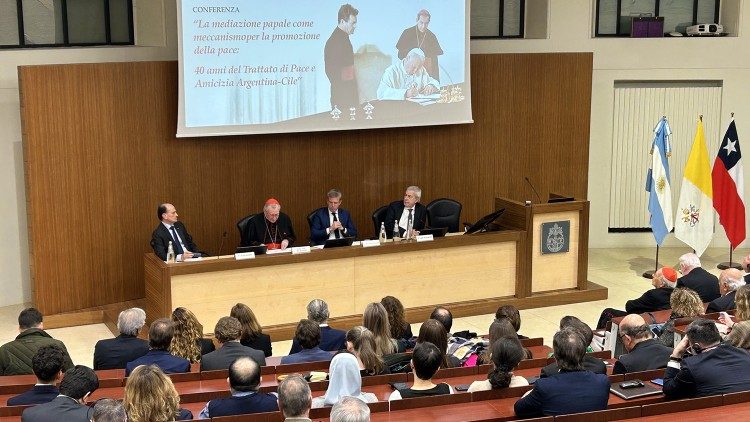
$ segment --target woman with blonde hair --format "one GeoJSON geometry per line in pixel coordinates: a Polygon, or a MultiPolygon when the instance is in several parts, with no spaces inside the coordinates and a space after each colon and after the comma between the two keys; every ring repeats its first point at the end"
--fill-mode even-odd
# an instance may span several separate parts
{"type": "Polygon", "coordinates": [[[179,408],[179,396],[171,380],[155,365],[142,365],[135,368],[127,379],[124,391],[123,405],[130,422],[164,422],[176,420],[190,420],[194,417],[189,410],[179,408]]]}
{"type": "MultiPolygon", "coordinates": [[[[736,290],[735,297],[735,304],[736,308],[735,317],[736,321],[750,321],[750,286],[746,285],[743,285],[736,290]]],[[[723,314],[719,316],[718,320],[732,329],[735,324],[734,320],[730,317],[728,318],[723,314]]]]}
{"type": "Polygon", "coordinates": [[[674,340],[674,323],[676,319],[683,318],[690,318],[699,316],[704,314],[704,307],[701,297],[694,291],[688,288],[675,288],[670,297],[670,306],[672,310],[669,319],[662,328],[662,332],[659,336],[659,340],[668,347],[675,347],[674,340]]]}
{"type": "Polygon", "coordinates": [[[182,307],[177,307],[172,314],[172,320],[174,323],[174,333],[169,350],[169,352],[173,355],[187,359],[192,363],[199,362],[202,355],[215,350],[213,343],[210,339],[203,338],[203,328],[193,313],[189,310],[182,307]]]}
{"type": "Polygon", "coordinates": [[[258,350],[262,350],[267,358],[272,355],[272,344],[269,335],[262,333],[262,328],[250,307],[242,303],[238,303],[231,309],[230,316],[235,318],[242,324],[242,335],[240,341],[242,345],[258,350]]]}
{"type": "Polygon", "coordinates": [[[386,374],[390,373],[389,368],[385,365],[381,356],[377,354],[375,338],[372,332],[363,326],[355,326],[346,333],[346,343],[347,351],[351,353],[357,358],[361,376],[366,376],[386,374]]]}
{"type": "Polygon", "coordinates": [[[727,335],[726,340],[728,343],[734,346],[745,350],[746,351],[750,352],[750,321],[741,321],[733,324],[731,332],[727,335]]]}
{"type": "Polygon", "coordinates": [[[390,329],[387,313],[383,305],[378,302],[367,304],[363,316],[363,326],[370,330],[373,334],[376,344],[376,352],[381,357],[386,355],[395,353],[397,350],[397,344],[395,340],[391,338],[390,329]]]}

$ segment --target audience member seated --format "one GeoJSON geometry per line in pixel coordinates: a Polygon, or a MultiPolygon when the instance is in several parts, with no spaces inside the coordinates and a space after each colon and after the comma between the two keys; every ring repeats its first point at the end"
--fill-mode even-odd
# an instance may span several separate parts
{"type": "Polygon", "coordinates": [[[666,367],[669,357],[672,352],[672,348],[666,346],[657,339],[653,337],[653,334],[649,326],[641,316],[637,314],[630,314],[623,319],[619,327],[619,334],[624,347],[628,353],[620,356],[614,366],[613,373],[620,374],[650,370],[666,367]]]}
{"type": "Polygon", "coordinates": [[[391,331],[387,313],[384,306],[378,302],[367,304],[363,314],[363,326],[370,330],[373,334],[376,344],[376,351],[380,357],[390,354],[396,353],[398,349],[397,341],[391,337],[391,331]]]}
{"type": "Polygon", "coordinates": [[[353,354],[357,359],[361,376],[381,375],[390,373],[389,369],[384,363],[383,359],[376,351],[376,345],[374,337],[371,331],[362,326],[356,326],[348,331],[346,335],[346,341],[347,351],[353,354]]]}
{"type": "Polygon", "coordinates": [[[284,417],[284,422],[311,422],[309,415],[312,403],[312,398],[311,391],[307,382],[299,375],[294,374],[287,377],[280,382],[277,389],[278,397],[278,405],[284,417]]]}
{"type": "MultiPolygon", "coordinates": [[[[564,316],[560,322],[560,331],[567,326],[580,334],[586,345],[585,352],[593,339],[593,333],[590,327],[579,319],[572,316],[564,316]]],[[[603,360],[597,358],[590,355],[584,354],[582,361],[582,366],[584,370],[592,372],[595,374],[607,374],[606,365],[603,360]]],[[[544,367],[541,371],[541,378],[549,377],[561,372],[562,368],[557,361],[544,367]]],[[[559,358],[555,355],[556,360],[559,358]]]]}
{"type": "Polygon", "coordinates": [[[511,323],[513,327],[516,332],[519,339],[527,339],[528,337],[518,334],[521,324],[521,319],[519,310],[515,306],[511,305],[503,305],[496,310],[495,317],[497,319],[507,318],[511,323]]]}
{"type": "Polygon", "coordinates": [[[404,398],[409,398],[447,394],[452,394],[453,390],[451,386],[446,383],[434,384],[432,378],[438,370],[443,359],[444,353],[434,344],[427,342],[423,342],[416,345],[413,351],[411,364],[414,377],[413,385],[409,388],[395,390],[389,395],[389,400],[398,400],[404,398]]]}
{"type": "Polygon", "coordinates": [[[182,420],[192,420],[194,415],[188,410],[179,408],[180,398],[170,378],[166,376],[157,365],[140,365],[134,369],[125,383],[123,404],[127,414],[129,422],[148,422],[182,420]]]}
{"type": "Polygon", "coordinates": [[[435,307],[430,316],[430,319],[436,320],[440,322],[443,326],[446,332],[449,337],[451,336],[451,332],[453,319],[452,314],[449,309],[439,306],[435,307]]]}
{"type": "Polygon", "coordinates": [[[687,327],[686,334],[674,349],[664,375],[663,391],[666,398],[674,399],[724,394],[750,390],[750,355],[743,350],[728,344],[721,344],[722,339],[714,321],[703,319],[694,321],[687,327]]]}
{"type": "Polygon", "coordinates": [[[248,357],[255,361],[258,366],[266,366],[265,356],[263,352],[243,345],[239,342],[242,334],[242,326],[236,318],[226,316],[219,319],[215,327],[214,332],[215,337],[220,344],[220,348],[203,356],[201,363],[201,371],[221,370],[228,369],[235,360],[241,357],[248,357]]]}
{"type": "Polygon", "coordinates": [[[319,347],[320,343],[321,333],[320,328],[317,323],[308,319],[302,319],[298,324],[295,333],[294,339],[301,348],[299,352],[285,356],[281,358],[281,364],[285,364],[320,361],[330,361],[333,357],[331,353],[323,350],[319,347]]]}
{"type": "Polygon", "coordinates": [[[370,410],[366,403],[359,399],[354,397],[343,397],[340,401],[333,406],[330,415],[330,422],[370,422],[370,410]]]}
{"type": "Polygon", "coordinates": [[[90,409],[86,404],[86,398],[99,387],[99,381],[95,372],[89,367],[78,365],[66,371],[59,388],[60,394],[50,402],[36,405],[24,410],[21,418],[22,422],[90,422],[90,409]]]}
{"type": "Polygon", "coordinates": [[[93,407],[91,422],[127,422],[127,416],[122,403],[118,400],[106,398],[104,399],[99,399],[93,407]]]}
{"type": "Polygon", "coordinates": [[[229,381],[231,397],[214,399],[209,401],[200,413],[199,419],[207,419],[215,417],[268,412],[278,411],[278,396],[274,393],[266,393],[258,392],[261,380],[261,370],[259,364],[249,357],[239,357],[229,367],[229,381]]]}
{"type": "Polygon", "coordinates": [[[184,358],[193,363],[199,362],[202,356],[215,350],[215,346],[211,340],[203,337],[203,327],[200,323],[195,315],[189,310],[182,307],[177,307],[172,314],[172,321],[174,325],[174,335],[169,349],[170,353],[176,356],[184,358]]]}
{"type": "Polygon", "coordinates": [[[149,351],[143,356],[127,363],[125,374],[127,377],[138,365],[157,365],[164,373],[181,373],[190,371],[190,362],[186,359],[172,355],[168,352],[174,333],[174,323],[169,319],[165,318],[161,318],[152,323],[149,330],[149,351]]]}
{"type": "Polygon", "coordinates": [[[62,378],[62,368],[64,360],[64,355],[61,349],[54,345],[48,345],[38,349],[32,360],[32,365],[34,373],[36,377],[36,384],[28,391],[7,400],[7,406],[39,404],[49,402],[59,395],[59,391],[56,385],[62,378]]]}
{"type": "Polygon", "coordinates": [[[349,396],[355,397],[369,403],[377,402],[378,400],[374,394],[361,391],[362,384],[360,372],[357,360],[355,356],[346,352],[342,352],[332,358],[329,371],[329,380],[328,387],[325,394],[312,400],[312,408],[319,408],[336,404],[342,397],[349,396]]]}
{"type": "Polygon", "coordinates": [[[138,334],[145,323],[146,317],[145,310],[138,308],[130,308],[119,313],[117,325],[120,334],[116,338],[100,340],[96,343],[94,351],[94,370],[117,369],[124,369],[127,363],[144,355],[149,351],[148,341],[138,338],[138,334]]]}
{"type": "Polygon", "coordinates": [[[515,403],[514,408],[516,415],[523,418],[556,415],[603,410],[607,408],[610,384],[607,374],[596,374],[584,369],[583,360],[586,352],[587,342],[581,334],[571,326],[566,326],[556,333],[553,339],[553,349],[560,369],[558,373],[552,374],[548,377],[538,379],[531,390],[515,403]]]}
{"type": "Polygon", "coordinates": [[[267,358],[272,355],[272,345],[270,336],[262,332],[262,328],[250,307],[242,303],[238,303],[231,309],[230,316],[235,318],[242,324],[242,335],[240,341],[242,345],[258,350],[262,350],[267,358]]]}
{"type": "Polygon", "coordinates": [[[675,288],[670,298],[670,306],[672,311],[668,320],[661,328],[662,332],[659,336],[659,340],[665,345],[671,348],[674,347],[674,332],[675,328],[674,323],[676,319],[683,318],[690,318],[700,316],[704,314],[704,310],[703,303],[699,295],[694,291],[688,288],[675,288]]]}
{"type": "MultiPolygon", "coordinates": [[[[744,285],[737,289],[735,296],[736,311],[734,317],[738,321],[750,321],[750,285],[744,285]]],[[[727,318],[724,314],[718,317],[719,322],[727,325],[731,330],[736,323],[731,317],[727,318]]]]}
{"type": "Polygon", "coordinates": [[[602,311],[597,325],[597,329],[603,329],[612,318],[625,316],[629,314],[638,314],[668,309],[670,308],[670,297],[676,285],[677,275],[676,271],[672,267],[665,266],[655,271],[652,277],[652,284],[655,289],[650,289],[643,293],[639,298],[627,301],[625,305],[625,311],[611,308],[607,308],[602,311]]]}
{"type": "Polygon", "coordinates": [[[410,324],[405,319],[405,310],[400,300],[393,296],[386,296],[381,299],[381,303],[386,310],[388,317],[390,327],[391,337],[397,340],[399,347],[398,352],[402,352],[409,348],[413,348],[413,336],[410,324]]]}
{"type": "MultiPolygon", "coordinates": [[[[329,313],[329,309],[327,303],[320,299],[313,299],[307,306],[308,319],[318,324],[320,329],[320,349],[327,351],[333,352],[346,349],[344,331],[332,328],[328,325],[329,313]]],[[[294,338],[289,354],[295,354],[303,349],[294,338]]]]}
{"type": "Polygon", "coordinates": [[[416,342],[417,345],[421,343],[428,342],[437,346],[441,351],[443,355],[440,368],[449,368],[461,366],[461,362],[453,355],[447,355],[448,347],[448,336],[443,325],[438,321],[433,319],[429,319],[421,325],[416,342]]]}
{"type": "Polygon", "coordinates": [[[706,313],[712,313],[732,310],[736,308],[735,297],[738,288],[746,284],[741,271],[734,268],[730,268],[722,271],[720,274],[718,283],[720,292],[722,296],[710,302],[706,309],[706,313]]]}
{"type": "Polygon", "coordinates": [[[510,338],[501,338],[494,343],[491,350],[492,370],[488,373],[487,380],[475,381],[469,387],[468,392],[483,391],[494,389],[500,389],[508,387],[516,387],[529,385],[528,381],[523,377],[513,375],[513,370],[525,356],[525,352],[519,340],[510,338]]]}
{"type": "MultiPolygon", "coordinates": [[[[508,338],[514,340],[519,341],[515,330],[510,319],[502,317],[504,318],[495,319],[491,324],[489,328],[489,338],[487,346],[481,353],[475,354],[476,358],[471,357],[464,364],[464,366],[470,366],[488,364],[492,364],[491,353],[495,342],[503,338],[508,338]]],[[[528,359],[532,358],[532,353],[527,349],[523,347],[524,355],[523,359],[528,359]]]]}
{"type": "Polygon", "coordinates": [[[680,271],[682,275],[677,282],[676,287],[685,287],[694,290],[701,298],[702,302],[707,303],[713,301],[721,296],[718,285],[718,278],[701,267],[701,263],[699,257],[694,253],[688,253],[681,256],[679,260],[680,271]]]}
{"type": "Polygon", "coordinates": [[[727,343],[744,350],[750,352],[750,321],[741,321],[734,324],[730,333],[726,337],[726,341],[727,343]]]}
{"type": "Polygon", "coordinates": [[[28,308],[21,311],[18,318],[19,332],[18,336],[12,341],[0,346],[0,375],[20,375],[33,374],[32,361],[33,357],[39,348],[49,345],[57,345],[63,352],[65,357],[63,367],[64,371],[74,366],[64,344],[60,341],[52,338],[43,328],[43,316],[36,308],[28,308]]]}

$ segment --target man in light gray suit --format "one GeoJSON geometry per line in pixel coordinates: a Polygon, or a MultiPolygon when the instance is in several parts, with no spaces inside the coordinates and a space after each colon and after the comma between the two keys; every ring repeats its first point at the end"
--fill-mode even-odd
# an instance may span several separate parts
{"type": "Polygon", "coordinates": [[[263,351],[254,349],[240,344],[242,329],[241,323],[235,318],[226,316],[221,318],[217,323],[214,332],[216,338],[221,343],[221,347],[217,350],[202,356],[201,361],[201,371],[222,370],[228,369],[235,360],[240,357],[248,357],[254,360],[260,366],[266,366],[265,356],[263,351]]]}

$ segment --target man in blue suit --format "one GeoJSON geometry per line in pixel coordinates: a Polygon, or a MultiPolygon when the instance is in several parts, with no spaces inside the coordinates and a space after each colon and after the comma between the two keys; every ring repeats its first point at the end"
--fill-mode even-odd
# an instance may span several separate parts
{"type": "MultiPolygon", "coordinates": [[[[313,299],[307,306],[307,311],[308,319],[318,324],[320,332],[319,346],[321,350],[335,352],[341,350],[346,349],[346,332],[344,331],[332,328],[328,325],[329,313],[329,309],[327,303],[321,299],[313,299]]],[[[295,336],[293,340],[292,346],[289,353],[290,355],[301,351],[302,347],[295,336]]]]}
{"type": "Polygon", "coordinates": [[[89,367],[78,365],[66,371],[59,388],[60,394],[50,402],[36,405],[24,410],[21,417],[21,422],[90,422],[91,410],[86,404],[86,400],[89,395],[99,388],[99,381],[95,372],[89,367]]]}
{"type": "Polygon", "coordinates": [[[424,229],[427,217],[427,211],[425,206],[420,203],[422,191],[418,186],[408,186],[405,191],[403,201],[395,201],[390,204],[386,213],[385,222],[386,234],[389,239],[393,237],[394,233],[394,222],[397,222],[400,237],[405,237],[407,227],[411,222],[412,230],[411,236],[416,236],[420,230],[424,229]]]}
{"type": "Polygon", "coordinates": [[[296,330],[294,340],[302,347],[299,352],[282,357],[281,364],[301,363],[306,362],[329,361],[333,358],[333,354],[320,348],[320,329],[317,323],[308,319],[302,319],[298,324],[296,330]]]}
{"type": "Polygon", "coordinates": [[[7,400],[7,406],[14,406],[46,403],[53,400],[59,395],[59,391],[55,384],[62,378],[62,372],[64,360],[64,353],[60,348],[54,345],[49,345],[40,347],[32,358],[32,367],[37,380],[36,384],[29,390],[19,395],[12,397],[7,400]]]}
{"type": "Polygon", "coordinates": [[[126,364],[125,376],[129,376],[132,371],[137,367],[141,365],[157,365],[165,374],[190,372],[190,362],[186,359],[170,354],[169,349],[174,332],[174,326],[172,321],[167,318],[161,318],[152,323],[149,330],[149,351],[144,355],[126,364]]]}
{"type": "Polygon", "coordinates": [[[583,361],[586,351],[586,345],[582,336],[573,327],[565,327],[556,333],[553,339],[553,349],[559,368],[559,372],[548,377],[537,379],[533,389],[515,403],[514,408],[516,415],[523,418],[558,415],[603,410],[607,408],[610,384],[606,374],[597,374],[583,370],[583,361]]]}
{"type": "Polygon", "coordinates": [[[327,207],[323,207],[316,210],[312,217],[310,224],[311,234],[311,242],[316,245],[325,243],[326,239],[333,239],[347,237],[357,237],[357,232],[355,226],[348,211],[344,209],[340,208],[341,203],[342,193],[336,189],[332,189],[327,194],[327,207]]]}

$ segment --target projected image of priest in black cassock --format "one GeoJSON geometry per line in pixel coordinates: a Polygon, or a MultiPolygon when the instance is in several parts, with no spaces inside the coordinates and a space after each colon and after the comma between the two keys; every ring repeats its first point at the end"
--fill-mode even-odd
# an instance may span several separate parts
{"type": "Polygon", "coordinates": [[[325,71],[331,85],[331,108],[336,106],[341,110],[345,110],[351,107],[359,105],[358,90],[354,66],[354,58],[353,47],[349,38],[356,30],[358,10],[349,4],[343,4],[338,11],[338,23],[325,45],[324,55],[325,65],[325,71]]]}
{"type": "Polygon", "coordinates": [[[439,81],[440,79],[439,74],[438,57],[444,53],[435,34],[428,29],[431,18],[429,11],[423,9],[418,12],[416,25],[404,30],[396,45],[399,59],[404,59],[409,52],[416,47],[425,52],[425,59],[424,66],[430,76],[439,81]]]}

